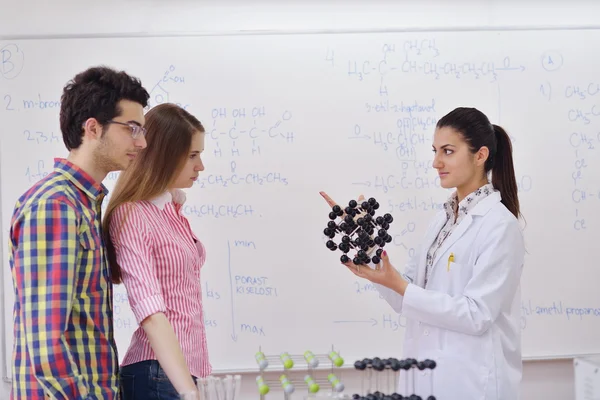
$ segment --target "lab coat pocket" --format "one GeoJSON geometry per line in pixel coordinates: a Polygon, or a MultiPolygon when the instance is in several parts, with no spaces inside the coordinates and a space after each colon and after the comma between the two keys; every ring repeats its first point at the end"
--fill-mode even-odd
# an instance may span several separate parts
{"type": "Polygon", "coordinates": [[[472,267],[468,264],[463,264],[454,262],[450,262],[447,267],[448,280],[448,284],[449,294],[454,295],[462,294],[465,288],[470,280],[472,276],[472,267]]]}
{"type": "Polygon", "coordinates": [[[437,398],[466,399],[475,400],[484,399],[489,372],[486,366],[474,360],[452,352],[444,352],[435,359],[437,365],[433,373],[433,380],[434,392],[437,398]]]}

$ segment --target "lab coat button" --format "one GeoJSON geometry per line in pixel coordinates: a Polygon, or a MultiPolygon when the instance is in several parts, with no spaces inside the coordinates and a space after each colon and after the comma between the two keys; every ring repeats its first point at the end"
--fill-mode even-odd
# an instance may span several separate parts
{"type": "Polygon", "coordinates": [[[425,330],[424,333],[425,336],[428,336],[429,335],[429,331],[427,330],[425,330]]]}

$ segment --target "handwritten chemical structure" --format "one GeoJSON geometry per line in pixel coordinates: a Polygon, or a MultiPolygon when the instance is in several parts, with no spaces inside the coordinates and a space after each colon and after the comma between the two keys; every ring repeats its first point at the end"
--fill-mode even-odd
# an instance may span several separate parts
{"type": "MultiPolygon", "coordinates": [[[[367,141],[387,152],[393,150],[397,159],[404,161],[416,161],[417,157],[416,145],[423,145],[427,143],[431,143],[431,134],[419,133],[414,132],[414,124],[411,123],[407,131],[402,128],[393,130],[383,131],[378,130],[367,133],[363,133],[362,127],[356,123],[353,134],[348,136],[348,140],[359,141],[367,141]]],[[[407,127],[402,123],[403,119],[399,119],[397,124],[401,127],[407,127]]],[[[435,120],[433,120],[432,125],[435,126],[435,120]]]]}
{"type": "Polygon", "coordinates": [[[573,98],[581,100],[585,100],[591,97],[597,96],[600,92],[600,83],[595,82],[591,82],[586,85],[570,85],[566,86],[564,93],[566,99],[573,98]]]}
{"type": "Polygon", "coordinates": [[[273,184],[287,186],[289,181],[281,174],[277,172],[257,173],[252,171],[252,173],[224,175],[220,174],[209,174],[197,180],[194,185],[198,185],[202,189],[210,187],[220,187],[224,188],[242,185],[256,185],[260,186],[273,184]]]}
{"type": "Polygon", "coordinates": [[[354,185],[361,185],[371,187],[376,190],[380,190],[386,193],[397,188],[403,190],[411,189],[422,190],[428,190],[434,188],[440,188],[440,181],[439,177],[418,177],[412,178],[405,176],[402,177],[391,174],[384,176],[376,176],[372,179],[364,182],[355,182],[354,185]]]}
{"type": "Polygon", "coordinates": [[[207,128],[207,135],[214,145],[210,154],[217,158],[228,157],[261,156],[263,152],[262,146],[271,141],[291,145],[295,144],[295,133],[291,125],[292,112],[288,110],[283,110],[272,119],[265,106],[254,106],[252,107],[245,107],[229,108],[225,107],[213,109],[211,115],[213,119],[212,127],[207,128]]]}
{"type": "Polygon", "coordinates": [[[187,204],[182,208],[183,213],[186,217],[205,218],[209,217],[214,218],[231,218],[235,219],[239,218],[257,216],[256,212],[253,206],[249,204],[202,204],[198,205],[194,204],[187,204]]]}
{"type": "MultiPolygon", "coordinates": [[[[375,329],[382,330],[397,331],[406,327],[406,319],[400,315],[382,314],[381,316],[365,318],[342,320],[337,320],[333,321],[334,324],[347,325],[363,325],[375,329]]],[[[356,282],[356,293],[359,294],[376,291],[373,285],[368,283],[360,283],[356,282]]]]}
{"type": "MultiPolygon", "coordinates": [[[[348,76],[359,81],[371,79],[377,79],[381,83],[379,94],[386,97],[388,93],[384,78],[398,74],[430,76],[434,80],[439,80],[445,77],[456,79],[461,79],[469,77],[473,79],[486,79],[490,82],[496,82],[501,73],[519,73],[525,71],[525,66],[513,60],[507,55],[499,59],[468,60],[458,60],[444,59],[444,51],[436,43],[435,39],[421,39],[417,40],[407,40],[400,44],[386,43],[380,45],[381,51],[381,57],[377,59],[345,59],[346,71],[348,76]]],[[[326,48],[324,62],[336,67],[336,49],[326,48]]]]}
{"type": "Polygon", "coordinates": [[[572,122],[579,122],[584,125],[588,125],[593,122],[596,122],[596,118],[600,117],[600,105],[594,105],[584,108],[573,108],[568,110],[568,120],[572,122]]]}
{"type": "MultiPolygon", "coordinates": [[[[600,146],[600,132],[597,128],[596,118],[600,116],[600,103],[596,97],[600,92],[600,84],[594,81],[580,83],[572,82],[559,91],[563,93],[562,103],[565,107],[567,120],[574,125],[574,130],[566,134],[566,141],[572,150],[573,157],[572,168],[569,172],[572,184],[570,199],[574,206],[574,218],[572,222],[573,229],[578,232],[583,232],[591,227],[586,217],[586,210],[590,208],[593,202],[600,200],[600,186],[589,180],[593,171],[598,169],[593,165],[598,153],[596,149],[600,146]]],[[[551,87],[551,83],[547,83],[547,87],[551,87]]]]}
{"type": "Polygon", "coordinates": [[[600,200],[600,189],[589,189],[590,183],[584,179],[589,166],[586,156],[590,152],[595,152],[594,140],[582,133],[574,133],[570,135],[570,143],[574,150],[575,158],[573,164],[573,168],[571,175],[573,186],[571,194],[571,199],[575,206],[575,219],[573,223],[573,227],[575,231],[582,231],[589,228],[584,217],[580,212],[580,208],[591,201],[596,201],[600,200]]]}
{"type": "MultiPolygon", "coordinates": [[[[380,190],[386,193],[396,189],[404,191],[409,190],[418,190],[422,191],[441,188],[439,176],[422,176],[410,177],[405,174],[402,176],[398,176],[392,174],[384,176],[375,176],[374,179],[362,182],[355,182],[352,184],[370,187],[376,190],[380,190]]],[[[517,187],[519,192],[528,192],[532,189],[533,183],[532,177],[528,175],[519,175],[517,178],[517,187]]]]}
{"type": "Polygon", "coordinates": [[[168,69],[164,73],[161,79],[154,85],[150,91],[150,96],[147,109],[165,103],[174,103],[186,110],[191,104],[186,104],[178,103],[172,99],[171,93],[169,90],[171,85],[182,85],[186,83],[185,76],[175,74],[176,68],[174,65],[170,65],[168,69]]]}

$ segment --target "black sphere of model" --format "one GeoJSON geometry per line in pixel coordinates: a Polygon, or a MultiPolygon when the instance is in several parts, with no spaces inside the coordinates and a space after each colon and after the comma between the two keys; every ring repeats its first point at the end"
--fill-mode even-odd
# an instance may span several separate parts
{"type": "Polygon", "coordinates": [[[343,254],[340,258],[341,263],[347,263],[351,261],[355,264],[362,265],[371,263],[380,264],[383,250],[386,244],[390,243],[393,239],[388,230],[393,220],[392,214],[387,213],[377,216],[375,215],[380,206],[375,197],[359,203],[355,200],[350,200],[345,208],[339,205],[334,205],[329,213],[329,220],[322,233],[327,237],[326,247],[332,251],[340,250],[343,254]],[[342,237],[338,242],[334,240],[338,234],[342,237]],[[351,252],[355,254],[349,256],[351,252]]]}

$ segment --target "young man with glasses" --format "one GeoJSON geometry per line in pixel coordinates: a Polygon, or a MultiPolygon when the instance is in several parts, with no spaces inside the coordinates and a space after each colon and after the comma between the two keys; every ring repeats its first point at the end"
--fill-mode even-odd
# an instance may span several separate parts
{"type": "Polygon", "coordinates": [[[109,172],[126,169],[140,150],[146,147],[143,110],[150,96],[138,80],[122,72],[103,67],[95,67],[80,73],[65,86],[61,99],[60,126],[69,155],[66,159],[55,158],[54,171],[37,183],[19,198],[16,204],[10,226],[10,263],[15,294],[14,317],[14,344],[12,362],[12,384],[11,399],[111,399],[118,399],[118,360],[113,328],[112,287],[101,231],[101,205],[107,191],[102,182],[109,172]]]}

